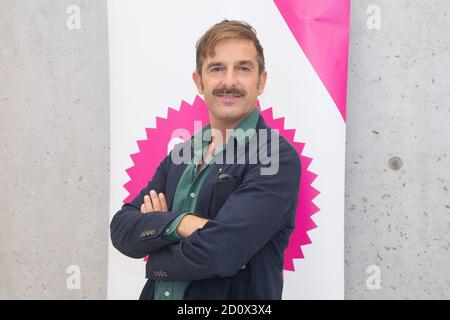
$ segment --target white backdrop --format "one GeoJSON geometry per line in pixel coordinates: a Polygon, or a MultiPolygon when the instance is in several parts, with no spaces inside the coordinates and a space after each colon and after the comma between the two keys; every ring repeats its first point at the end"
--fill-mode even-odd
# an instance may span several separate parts
{"type": "MultiPolygon", "coordinates": [[[[167,117],[167,107],[178,108],[182,99],[192,104],[197,92],[190,76],[195,67],[195,42],[209,27],[225,18],[243,20],[249,23],[255,28],[264,49],[268,79],[265,91],[259,100],[263,110],[267,106],[273,107],[274,117],[285,117],[285,128],[296,129],[295,140],[306,144],[302,155],[313,159],[308,170],[318,175],[312,185],[321,193],[312,201],[320,210],[311,217],[317,227],[307,233],[312,243],[301,247],[305,258],[294,259],[295,271],[284,270],[284,284],[283,299],[342,299],[344,295],[344,184],[345,154],[345,122],[326,88],[294,37],[276,6],[272,0],[230,0],[226,1],[196,0],[186,1],[108,0],[110,61],[111,162],[110,213],[112,217],[120,208],[129,192],[122,186],[130,180],[125,170],[133,165],[130,155],[139,151],[136,141],[146,139],[145,128],[156,127],[156,117],[167,117]]],[[[109,254],[108,299],[137,299],[145,282],[145,263],[122,255],[110,245],[109,254]]]]}

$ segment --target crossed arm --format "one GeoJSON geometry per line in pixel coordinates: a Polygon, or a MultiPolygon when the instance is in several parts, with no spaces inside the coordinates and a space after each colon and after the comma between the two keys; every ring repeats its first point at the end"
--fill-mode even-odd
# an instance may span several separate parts
{"type": "MultiPolygon", "coordinates": [[[[168,212],[167,202],[164,194],[161,191],[159,194],[154,190],[150,190],[149,194],[144,196],[144,202],[141,206],[140,211],[143,214],[150,214],[154,212],[168,212]]],[[[191,235],[195,231],[202,228],[208,221],[208,219],[190,214],[186,214],[179,223],[176,229],[176,232],[181,238],[185,238],[191,235]]]]}
{"type": "Polygon", "coordinates": [[[150,279],[179,280],[189,281],[233,276],[268,242],[282,229],[294,221],[299,189],[301,168],[297,152],[283,151],[280,147],[279,170],[274,176],[261,176],[259,165],[250,165],[240,185],[229,197],[214,219],[210,220],[189,214],[183,217],[176,230],[181,239],[180,241],[168,241],[163,239],[162,233],[170,223],[181,216],[182,212],[165,211],[167,207],[164,195],[165,186],[164,165],[158,170],[149,186],[129,204],[125,204],[121,211],[116,214],[111,223],[111,236],[114,246],[127,256],[139,258],[149,255],[146,267],[146,277],[150,279]]]}
{"type": "Polygon", "coordinates": [[[187,237],[207,222],[207,219],[195,215],[177,211],[168,211],[167,202],[164,193],[168,181],[167,177],[170,165],[170,157],[168,156],[161,162],[152,179],[144,189],[130,202],[125,203],[112,219],[110,225],[111,240],[114,247],[125,255],[134,258],[142,258],[166,247],[174,243],[174,241],[165,239],[163,233],[166,228],[171,224],[182,218],[182,222],[178,224],[177,233],[177,238],[187,237]]]}

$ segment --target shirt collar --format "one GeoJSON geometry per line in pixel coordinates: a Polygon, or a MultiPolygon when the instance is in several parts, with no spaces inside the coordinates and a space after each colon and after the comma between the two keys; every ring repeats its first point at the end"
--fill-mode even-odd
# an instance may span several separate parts
{"type": "MultiPolygon", "coordinates": [[[[230,137],[236,138],[239,144],[244,143],[245,141],[246,134],[241,134],[239,133],[245,132],[249,130],[256,130],[256,127],[259,116],[259,109],[255,108],[252,112],[239,122],[238,124],[231,134],[230,137]],[[237,130],[237,129],[241,129],[242,130],[237,130]]],[[[253,131],[252,134],[254,133],[253,131]]]]}
{"type": "MultiPolygon", "coordinates": [[[[260,112],[257,106],[253,111],[242,119],[236,126],[230,134],[229,139],[234,138],[238,142],[238,146],[245,142],[246,137],[251,138],[256,131],[256,127],[260,112]]],[[[211,128],[210,123],[196,133],[191,139],[195,155],[199,152],[202,154],[209,144],[210,144],[211,140],[210,132],[211,128]]],[[[218,148],[215,153],[216,155],[225,149],[228,141],[218,148]]]]}
{"type": "MultiPolygon", "coordinates": [[[[255,108],[252,112],[242,119],[233,130],[230,136],[236,138],[240,142],[244,142],[242,141],[246,137],[238,133],[241,131],[246,131],[252,129],[256,130],[256,127],[260,112],[258,108],[255,108]],[[239,131],[238,129],[242,129],[239,131]]],[[[193,137],[195,139],[199,139],[205,143],[208,144],[212,141],[209,133],[211,129],[210,123],[196,133],[193,137]],[[210,138],[205,140],[201,139],[202,137],[208,137],[210,138]]]]}

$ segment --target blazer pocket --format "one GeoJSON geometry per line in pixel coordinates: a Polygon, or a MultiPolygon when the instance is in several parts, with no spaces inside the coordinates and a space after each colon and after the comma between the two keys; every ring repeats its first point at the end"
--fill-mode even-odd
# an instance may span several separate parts
{"type": "Polygon", "coordinates": [[[210,203],[209,208],[209,214],[213,219],[223,206],[231,194],[237,189],[241,182],[240,177],[234,177],[234,178],[222,181],[218,181],[214,186],[212,191],[210,203]]]}

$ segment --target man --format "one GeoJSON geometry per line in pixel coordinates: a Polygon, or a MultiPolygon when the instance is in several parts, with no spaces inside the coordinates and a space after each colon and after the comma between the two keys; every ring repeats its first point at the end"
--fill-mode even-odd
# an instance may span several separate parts
{"type": "Polygon", "coordinates": [[[263,92],[267,77],[265,68],[263,50],[253,28],[244,22],[224,20],[210,28],[197,43],[196,70],[193,74],[193,79],[208,108],[209,124],[184,143],[177,145],[161,163],[150,182],[131,203],[125,203],[110,222],[112,244],[122,253],[133,258],[142,258],[148,255],[146,267],[147,282],[141,294],[141,299],[281,299],[283,284],[282,272],[284,252],[294,227],[301,171],[300,161],[297,152],[284,138],[269,130],[256,106],[257,97],[263,92]],[[177,157],[187,157],[191,161],[179,163],[177,157]]]}

